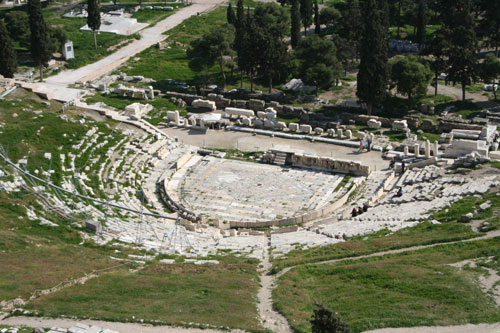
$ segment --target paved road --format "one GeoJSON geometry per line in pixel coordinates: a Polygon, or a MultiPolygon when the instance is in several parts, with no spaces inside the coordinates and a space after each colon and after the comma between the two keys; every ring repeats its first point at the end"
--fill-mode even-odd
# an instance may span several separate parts
{"type": "Polygon", "coordinates": [[[191,6],[185,7],[150,28],[145,29],[140,32],[141,40],[136,40],[132,43],[118,50],[112,54],[96,62],[75,70],[65,70],[56,75],[46,79],[46,84],[66,86],[78,82],[84,82],[95,79],[112,71],[128,60],[129,58],[151,46],[161,41],[166,37],[163,33],[168,30],[176,26],[186,19],[199,12],[203,12],[211,9],[225,0],[194,0],[191,6]]]}

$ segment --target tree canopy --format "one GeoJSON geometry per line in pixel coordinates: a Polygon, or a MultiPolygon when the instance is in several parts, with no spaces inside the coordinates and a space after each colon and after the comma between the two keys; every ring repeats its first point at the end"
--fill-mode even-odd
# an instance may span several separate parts
{"type": "Polygon", "coordinates": [[[17,69],[17,55],[14,49],[12,41],[5,26],[0,19],[0,75],[6,77],[13,78],[14,74],[17,69]]]}
{"type": "Polygon", "coordinates": [[[331,41],[322,39],[315,34],[301,40],[295,52],[295,58],[297,59],[298,65],[297,65],[299,77],[307,84],[316,86],[316,96],[319,88],[326,89],[330,88],[335,78],[339,76],[339,65],[336,56],[336,50],[335,46],[331,41]]]}
{"type": "Polygon", "coordinates": [[[42,11],[40,0],[28,0],[28,8],[30,31],[30,49],[33,60],[39,64],[40,78],[41,82],[43,79],[43,72],[42,67],[46,65],[51,58],[53,48],[51,39],[49,34],[49,30],[45,22],[42,11]]]}
{"type": "Polygon", "coordinates": [[[406,96],[410,99],[415,95],[425,95],[429,84],[432,78],[432,73],[428,65],[422,62],[414,55],[407,56],[399,56],[390,61],[391,75],[391,82],[396,87],[398,92],[406,96]]]}

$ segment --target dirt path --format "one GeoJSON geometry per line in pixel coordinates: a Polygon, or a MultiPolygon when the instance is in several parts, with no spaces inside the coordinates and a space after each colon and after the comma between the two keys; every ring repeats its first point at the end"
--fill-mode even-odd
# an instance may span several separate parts
{"type": "Polygon", "coordinates": [[[273,306],[272,293],[273,288],[276,286],[276,276],[268,275],[271,266],[269,259],[269,240],[263,250],[262,268],[260,270],[260,278],[261,286],[258,292],[258,309],[262,325],[266,328],[276,333],[291,333],[293,332],[284,316],[274,310],[273,306]]]}
{"type": "Polygon", "coordinates": [[[204,329],[188,328],[165,326],[154,326],[135,323],[125,323],[90,320],[78,320],[55,318],[57,319],[47,318],[17,316],[0,320],[0,325],[13,326],[20,326],[22,325],[35,328],[38,327],[46,328],[55,327],[65,328],[67,329],[79,323],[97,326],[104,329],[109,329],[117,331],[121,333],[216,333],[223,332],[242,333],[245,331],[238,330],[226,331],[222,331],[210,329],[204,329]]]}
{"type": "MultiPolygon", "coordinates": [[[[456,100],[462,100],[462,90],[460,86],[453,86],[449,85],[445,86],[446,85],[439,84],[438,89],[438,94],[447,96],[451,97],[456,100]]],[[[466,91],[466,99],[470,99],[474,102],[481,102],[482,106],[486,108],[491,107],[497,106],[499,104],[494,102],[490,102],[488,96],[486,96],[481,93],[471,93],[466,91]]],[[[429,85],[427,93],[430,95],[434,95],[434,87],[430,86],[429,85]]]]}

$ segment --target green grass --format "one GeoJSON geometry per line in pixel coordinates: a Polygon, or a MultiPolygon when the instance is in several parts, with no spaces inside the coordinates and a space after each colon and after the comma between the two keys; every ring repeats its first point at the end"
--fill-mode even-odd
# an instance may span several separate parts
{"type": "Polygon", "coordinates": [[[131,16],[139,22],[144,23],[149,23],[150,26],[155,24],[164,19],[175,13],[178,9],[184,6],[181,4],[169,4],[168,6],[175,8],[171,11],[149,10],[141,10],[136,12],[131,16]]]}
{"type": "Polygon", "coordinates": [[[155,264],[137,272],[116,272],[103,275],[96,279],[89,280],[85,285],[74,286],[48,296],[43,296],[32,303],[29,308],[40,312],[47,316],[57,316],[62,315],[124,321],[144,320],[159,323],[185,325],[190,322],[245,329],[251,331],[258,331],[262,329],[258,320],[255,295],[258,287],[257,260],[228,257],[218,258],[220,265],[200,266],[189,264],[175,264],[171,265],[155,264]]]}
{"type": "Polygon", "coordinates": [[[477,273],[473,271],[461,271],[447,265],[464,260],[500,254],[499,238],[490,240],[441,246],[413,252],[355,261],[349,261],[328,265],[305,265],[297,267],[279,278],[278,287],[273,294],[276,308],[286,316],[295,332],[311,332],[309,321],[311,316],[314,302],[319,302],[338,312],[343,321],[349,324],[353,332],[386,327],[401,327],[447,325],[487,322],[491,323],[500,321],[500,311],[492,299],[482,292],[476,281],[477,273]]]}
{"type": "Polygon", "coordinates": [[[111,93],[107,95],[97,94],[86,99],[87,103],[91,104],[99,102],[103,102],[109,106],[122,110],[124,110],[126,106],[133,103],[148,104],[152,105],[155,109],[176,110],[183,110],[167,99],[158,97],[153,100],[132,99],[128,97],[125,97],[115,93],[111,93]]]}
{"type": "Polygon", "coordinates": [[[422,223],[416,226],[402,229],[393,233],[386,229],[380,231],[375,234],[355,237],[345,242],[320,247],[316,247],[305,250],[293,250],[286,255],[283,259],[278,258],[273,260],[273,271],[276,272],[286,267],[329,260],[358,256],[387,250],[396,249],[420,245],[425,245],[443,242],[448,242],[475,237],[477,234],[473,232],[469,226],[456,223],[444,223],[439,225],[435,225],[428,223],[422,223]]]}

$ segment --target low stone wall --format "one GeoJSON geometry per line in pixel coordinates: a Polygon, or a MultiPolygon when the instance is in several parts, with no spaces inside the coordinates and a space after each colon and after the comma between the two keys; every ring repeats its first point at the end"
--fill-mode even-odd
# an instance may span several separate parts
{"type": "Polygon", "coordinates": [[[329,157],[323,157],[300,154],[293,154],[291,157],[291,162],[293,166],[300,167],[304,167],[324,170],[342,173],[348,173],[360,176],[368,176],[370,173],[370,166],[363,165],[359,162],[347,160],[340,160],[329,157]]]}

